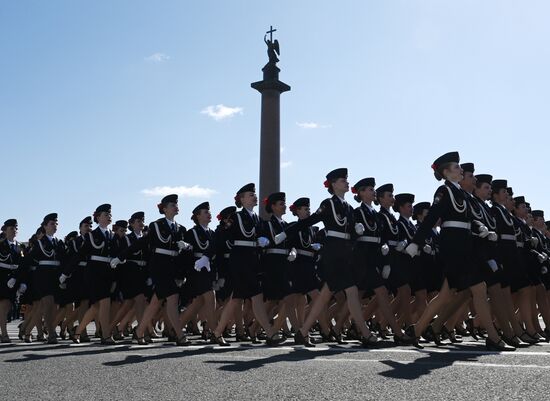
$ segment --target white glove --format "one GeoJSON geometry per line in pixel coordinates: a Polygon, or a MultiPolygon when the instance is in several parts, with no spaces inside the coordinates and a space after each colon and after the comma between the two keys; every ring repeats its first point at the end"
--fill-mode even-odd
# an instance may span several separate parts
{"type": "Polygon", "coordinates": [[[401,252],[407,247],[408,242],[405,240],[398,242],[398,244],[396,246],[396,251],[401,252]]]}
{"type": "Polygon", "coordinates": [[[265,237],[259,237],[257,240],[258,246],[262,248],[266,247],[269,243],[269,240],[265,237]]]}
{"type": "Polygon", "coordinates": [[[145,281],[146,285],[147,286],[152,286],[153,283],[151,278],[149,278],[151,277],[147,278],[146,283],[145,281]]]}
{"type": "Polygon", "coordinates": [[[391,269],[390,265],[384,265],[382,269],[381,275],[383,279],[388,279],[389,275],[390,275],[391,269]]]}
{"type": "Polygon", "coordinates": [[[538,261],[542,264],[543,263],[547,260],[548,260],[548,258],[546,254],[541,254],[540,252],[537,256],[538,261]]]}
{"type": "Polygon", "coordinates": [[[196,260],[194,265],[194,269],[199,272],[204,268],[209,272],[211,271],[210,266],[210,261],[208,257],[204,255],[197,260],[196,260]]]}
{"type": "Polygon", "coordinates": [[[431,254],[432,252],[432,248],[429,244],[425,244],[423,248],[423,251],[427,254],[431,254]]]}
{"type": "Polygon", "coordinates": [[[498,240],[498,236],[496,232],[492,231],[490,231],[487,237],[489,241],[496,242],[498,240]]]}
{"type": "Polygon", "coordinates": [[[494,259],[490,259],[492,260],[488,260],[487,262],[492,271],[495,272],[498,270],[498,265],[494,259]]]}
{"type": "Polygon", "coordinates": [[[184,285],[184,280],[179,279],[175,279],[177,280],[174,280],[176,285],[178,288],[182,287],[183,283],[184,285]]]}
{"type": "Polygon", "coordinates": [[[296,258],[297,256],[297,252],[295,248],[292,248],[290,251],[288,256],[287,259],[289,262],[293,262],[296,258]]]}
{"type": "Polygon", "coordinates": [[[280,234],[275,235],[274,240],[275,244],[278,245],[282,243],[287,237],[287,234],[284,232],[278,233],[280,234]]]}
{"type": "Polygon", "coordinates": [[[548,272],[548,270],[546,266],[542,266],[541,269],[541,274],[547,274],[548,272]]]}
{"type": "Polygon", "coordinates": [[[67,277],[68,278],[70,277],[64,274],[61,274],[59,278],[59,283],[62,284],[66,281],[67,277]]]}
{"type": "Polygon", "coordinates": [[[18,290],[17,291],[18,296],[25,293],[27,289],[27,287],[25,283],[21,283],[19,286],[18,290]]]}
{"type": "Polygon", "coordinates": [[[7,282],[7,284],[8,288],[13,289],[16,283],[16,279],[14,278],[10,278],[7,282]]]}
{"type": "Polygon", "coordinates": [[[537,247],[539,243],[539,239],[536,237],[531,237],[530,241],[532,246],[535,248],[537,247]]]}
{"type": "Polygon", "coordinates": [[[319,251],[321,249],[322,245],[318,243],[313,243],[312,242],[311,247],[314,251],[319,251]]]}
{"type": "Polygon", "coordinates": [[[190,244],[182,240],[181,240],[177,242],[177,245],[180,251],[186,251],[191,250],[194,248],[190,244]]]}
{"type": "Polygon", "coordinates": [[[381,247],[381,252],[383,256],[389,255],[388,254],[390,250],[389,246],[387,244],[383,244],[381,247]]]}
{"type": "Polygon", "coordinates": [[[355,232],[359,235],[363,235],[365,228],[363,224],[361,223],[356,223],[355,226],[355,232]]]}
{"type": "Polygon", "coordinates": [[[487,227],[484,225],[480,225],[479,228],[479,234],[478,234],[480,238],[485,238],[489,235],[489,231],[487,227]]]}
{"type": "Polygon", "coordinates": [[[549,256],[546,252],[545,252],[541,252],[542,256],[543,254],[548,260],[549,256]]]}
{"type": "Polygon", "coordinates": [[[113,269],[117,267],[117,265],[121,263],[121,260],[117,257],[113,259],[112,259],[110,263],[111,268],[113,269]]]}
{"type": "Polygon", "coordinates": [[[67,288],[67,284],[65,283],[60,283],[59,286],[60,289],[65,290],[67,288]]]}
{"type": "Polygon", "coordinates": [[[413,258],[418,255],[418,245],[415,243],[410,243],[405,249],[406,253],[413,258]]]}

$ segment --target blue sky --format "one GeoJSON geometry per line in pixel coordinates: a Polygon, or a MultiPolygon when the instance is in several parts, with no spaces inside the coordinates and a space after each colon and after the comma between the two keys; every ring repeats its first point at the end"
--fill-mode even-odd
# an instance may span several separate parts
{"type": "Polygon", "coordinates": [[[4,182],[0,204],[0,220],[15,217],[20,221],[20,240],[26,240],[49,211],[60,214],[60,236],[76,228],[79,221],[101,203],[112,202],[114,219],[128,218],[133,211],[144,210],[148,222],[159,217],[155,206],[161,196],[156,187],[183,187],[178,222],[191,227],[190,212],[199,202],[210,200],[214,214],[231,203],[235,191],[247,182],[258,180],[260,96],[249,84],[260,79],[267,56],[262,34],[272,25],[281,44],[281,79],[293,87],[281,98],[282,189],[291,201],[301,196],[311,196],[314,207],[327,195],[322,185],[326,172],[337,167],[349,167],[351,184],[361,178],[373,175],[379,184],[394,182],[396,192],[415,192],[418,201],[430,200],[437,185],[430,170],[431,162],[444,151],[459,150],[464,161],[475,162],[477,171],[508,179],[518,195],[525,195],[534,208],[550,209],[547,188],[550,93],[549,3],[544,1],[351,1],[347,2],[287,1],[268,2],[220,1],[6,1],[0,6],[0,126],[4,182]],[[224,105],[220,118],[215,120],[216,105],[224,105]]]}

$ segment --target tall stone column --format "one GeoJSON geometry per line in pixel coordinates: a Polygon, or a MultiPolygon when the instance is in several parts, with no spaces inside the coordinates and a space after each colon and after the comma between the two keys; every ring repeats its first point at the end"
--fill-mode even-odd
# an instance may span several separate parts
{"type": "Polygon", "coordinates": [[[261,133],[260,156],[260,181],[259,185],[260,203],[259,211],[262,218],[266,218],[267,214],[264,209],[261,201],[271,193],[280,191],[280,96],[282,92],[290,91],[290,86],[280,81],[279,76],[280,69],[271,60],[263,69],[263,80],[251,84],[251,87],[257,90],[261,93],[261,133]]]}

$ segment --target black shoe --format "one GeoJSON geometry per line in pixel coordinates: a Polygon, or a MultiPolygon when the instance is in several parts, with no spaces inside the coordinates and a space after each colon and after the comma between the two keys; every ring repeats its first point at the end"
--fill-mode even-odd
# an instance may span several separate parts
{"type": "Polygon", "coordinates": [[[91,340],[89,336],[88,337],[87,333],[82,333],[80,336],[80,342],[84,343],[88,343],[92,341],[91,340]]]}
{"type": "Polygon", "coordinates": [[[24,335],[24,342],[27,343],[32,343],[32,335],[30,334],[28,335],[24,335]]]}
{"type": "Polygon", "coordinates": [[[406,345],[412,345],[414,340],[410,337],[405,334],[400,335],[394,334],[393,338],[394,340],[395,345],[399,346],[406,345]]]}
{"type": "Polygon", "coordinates": [[[266,345],[271,346],[276,346],[281,344],[285,341],[285,337],[280,335],[279,333],[276,333],[270,337],[267,337],[266,340],[266,345]]]}
{"type": "Polygon", "coordinates": [[[144,337],[137,337],[137,335],[136,334],[135,340],[137,341],[137,345],[139,345],[144,346],[149,344],[145,341],[144,337]]]}
{"type": "Polygon", "coordinates": [[[263,344],[263,343],[260,339],[259,340],[257,336],[253,336],[252,338],[251,336],[251,340],[252,344],[263,344]]]}
{"type": "Polygon", "coordinates": [[[347,344],[348,342],[344,340],[342,334],[337,334],[334,330],[334,328],[331,328],[329,334],[329,336],[333,337],[338,344],[341,345],[347,344]]]}
{"type": "Polygon", "coordinates": [[[525,331],[519,337],[520,340],[531,345],[535,344],[539,341],[532,337],[525,331]]]}
{"type": "Polygon", "coordinates": [[[80,344],[81,342],[81,336],[80,334],[72,333],[70,336],[71,341],[76,344],[80,344]]]}
{"type": "Polygon", "coordinates": [[[550,338],[545,331],[542,331],[538,332],[538,334],[541,338],[541,342],[550,342],[550,338]]]}
{"type": "Polygon", "coordinates": [[[235,341],[238,342],[251,342],[252,340],[252,338],[245,333],[241,334],[237,333],[236,336],[235,341]]]}
{"type": "Polygon", "coordinates": [[[177,338],[175,342],[177,346],[187,346],[191,345],[191,341],[188,340],[186,336],[184,334],[177,338]]]}
{"type": "Polygon", "coordinates": [[[406,334],[412,339],[412,343],[411,344],[415,347],[419,349],[423,349],[424,348],[423,346],[419,344],[418,338],[416,335],[415,330],[415,326],[413,325],[409,325],[405,330],[405,334],[406,334]]]}
{"type": "Polygon", "coordinates": [[[531,344],[526,343],[519,339],[519,337],[515,336],[509,338],[505,336],[501,336],[502,340],[507,344],[512,347],[517,348],[524,348],[529,346],[531,344]]]}
{"type": "Polygon", "coordinates": [[[57,340],[56,336],[48,336],[47,343],[48,344],[53,345],[58,344],[58,340],[57,340]]]}
{"type": "Polygon", "coordinates": [[[425,332],[429,333],[433,340],[432,340],[436,345],[437,346],[441,346],[445,344],[442,342],[441,335],[440,333],[436,333],[434,329],[433,330],[433,325],[430,324],[427,328],[425,332]]]}
{"type": "Polygon", "coordinates": [[[210,342],[213,344],[216,344],[223,347],[227,347],[231,345],[227,342],[225,340],[223,336],[216,337],[214,333],[213,332],[210,338],[210,342]]]}
{"type": "Polygon", "coordinates": [[[470,318],[466,320],[466,327],[472,338],[476,341],[480,340],[479,339],[479,337],[477,333],[477,329],[475,327],[473,323],[473,319],[471,318],[470,318]]]}
{"type": "Polygon", "coordinates": [[[320,342],[323,343],[327,343],[334,342],[335,340],[330,333],[326,334],[321,331],[320,334],[321,338],[320,342]]]}
{"type": "Polygon", "coordinates": [[[101,345],[116,345],[116,344],[115,340],[111,337],[106,337],[108,338],[102,338],[101,341],[101,345]]]}
{"type": "Polygon", "coordinates": [[[306,347],[312,348],[315,347],[315,343],[314,345],[310,340],[309,335],[308,336],[304,336],[299,329],[297,331],[294,338],[295,345],[303,345],[306,347]]]}
{"type": "Polygon", "coordinates": [[[378,338],[373,333],[369,333],[371,334],[367,337],[363,337],[363,335],[360,340],[361,344],[364,348],[370,348],[374,346],[378,342],[378,338]]]}
{"type": "Polygon", "coordinates": [[[461,338],[458,338],[455,334],[453,329],[452,331],[443,326],[442,329],[442,333],[454,344],[463,342],[461,338]]]}
{"type": "Polygon", "coordinates": [[[457,325],[459,326],[455,327],[455,332],[459,335],[463,337],[471,336],[468,330],[461,325],[457,325]]]}
{"type": "Polygon", "coordinates": [[[494,351],[504,352],[515,351],[516,349],[517,348],[508,345],[502,340],[501,340],[497,343],[493,341],[489,338],[487,338],[486,341],[486,346],[487,350],[494,351]]]}

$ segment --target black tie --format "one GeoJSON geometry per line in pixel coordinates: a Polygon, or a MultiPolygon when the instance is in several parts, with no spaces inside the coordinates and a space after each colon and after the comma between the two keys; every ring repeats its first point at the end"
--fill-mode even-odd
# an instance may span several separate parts
{"type": "Polygon", "coordinates": [[[10,246],[13,253],[16,253],[16,247],[15,243],[12,243],[10,246]]]}
{"type": "Polygon", "coordinates": [[[175,235],[176,231],[176,227],[175,223],[171,223],[171,229],[172,233],[174,233],[175,235]]]}

